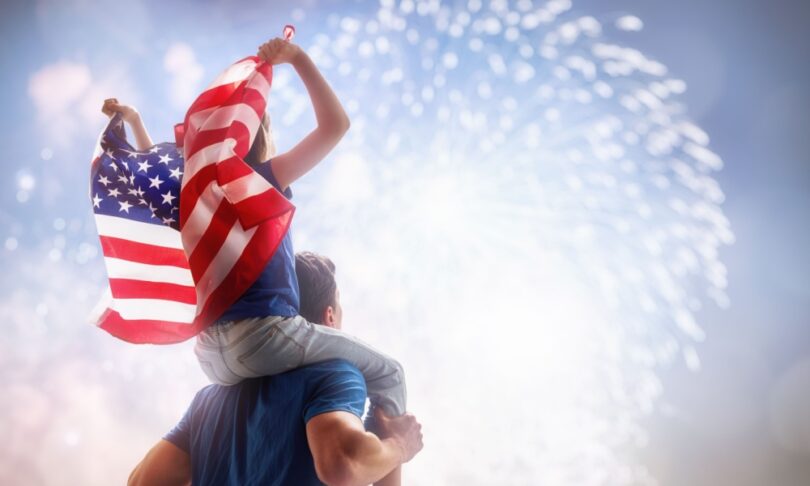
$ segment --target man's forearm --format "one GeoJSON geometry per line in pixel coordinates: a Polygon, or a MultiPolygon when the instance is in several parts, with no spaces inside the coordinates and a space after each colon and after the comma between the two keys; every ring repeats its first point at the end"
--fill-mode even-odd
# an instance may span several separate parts
{"type": "Polygon", "coordinates": [[[400,486],[402,483],[402,466],[400,465],[393,470],[381,479],[375,482],[373,486],[400,486]]]}
{"type": "Polygon", "coordinates": [[[349,468],[351,479],[346,484],[366,485],[378,481],[385,477],[402,463],[402,447],[393,439],[379,439],[376,435],[366,432],[362,440],[363,444],[357,444],[350,453],[349,468]]]}

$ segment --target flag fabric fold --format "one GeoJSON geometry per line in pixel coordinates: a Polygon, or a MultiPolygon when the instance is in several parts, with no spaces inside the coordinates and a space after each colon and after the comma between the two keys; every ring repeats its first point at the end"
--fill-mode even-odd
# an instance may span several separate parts
{"type": "Polygon", "coordinates": [[[165,344],[186,340],[209,326],[255,282],[288,230],[295,208],[273,186],[243,161],[258,132],[272,78],[272,67],[255,57],[247,57],[230,66],[193,102],[176,134],[182,137],[182,149],[171,143],[160,144],[143,153],[128,145],[120,115],[114,116],[100,137],[91,168],[91,197],[113,298],[101,315],[96,325],[129,342],[165,344]]]}

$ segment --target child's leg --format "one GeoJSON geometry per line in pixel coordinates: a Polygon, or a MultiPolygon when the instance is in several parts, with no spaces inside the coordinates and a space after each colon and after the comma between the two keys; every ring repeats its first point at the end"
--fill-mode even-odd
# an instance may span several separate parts
{"type": "Polygon", "coordinates": [[[196,355],[206,376],[214,383],[221,385],[233,385],[247,378],[274,375],[300,366],[303,361],[303,352],[295,344],[283,339],[274,339],[278,331],[276,324],[285,321],[288,317],[271,316],[264,318],[250,318],[213,325],[198,335],[194,349],[196,355]]]}
{"type": "Polygon", "coordinates": [[[281,317],[253,318],[213,327],[198,337],[195,351],[205,372],[213,382],[221,384],[234,384],[245,378],[278,374],[302,366],[332,359],[344,359],[355,365],[363,374],[366,380],[369,397],[389,415],[402,415],[406,409],[406,391],[403,369],[399,363],[352,336],[325,326],[310,323],[300,316],[289,318],[281,317]]]}
{"type": "Polygon", "coordinates": [[[205,373],[212,382],[223,385],[232,385],[246,378],[274,375],[305,365],[332,359],[344,359],[355,365],[365,377],[369,396],[376,407],[380,405],[387,414],[395,416],[402,415],[406,409],[406,390],[403,368],[398,362],[352,336],[325,326],[313,324],[298,316],[292,318],[271,316],[264,318],[251,318],[210,327],[198,336],[195,351],[205,373]]]}
{"type": "Polygon", "coordinates": [[[302,347],[304,357],[301,365],[310,364],[333,359],[345,359],[357,367],[364,376],[369,397],[374,405],[382,407],[385,413],[392,416],[405,414],[407,394],[403,368],[400,363],[353,336],[326,326],[311,323],[299,315],[278,324],[280,331],[291,340],[302,347]]]}

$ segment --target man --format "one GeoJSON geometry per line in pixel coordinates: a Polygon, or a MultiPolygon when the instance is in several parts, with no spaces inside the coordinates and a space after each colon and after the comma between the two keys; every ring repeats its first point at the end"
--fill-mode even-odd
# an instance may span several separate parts
{"type": "MultiPolygon", "coordinates": [[[[422,447],[421,426],[411,414],[390,419],[377,409],[374,413],[374,433],[366,431],[361,420],[366,398],[365,382],[359,371],[347,361],[335,360],[308,366],[275,376],[251,379],[229,387],[211,385],[198,392],[186,414],[177,426],[151,449],[132,473],[128,485],[175,486],[193,484],[208,485],[304,485],[325,483],[329,485],[365,485],[376,481],[379,486],[400,484],[400,465],[410,460],[422,447]]],[[[296,255],[296,271],[300,286],[301,313],[307,320],[337,329],[341,328],[342,312],[334,276],[335,265],[326,257],[305,252],[296,255]]]]}

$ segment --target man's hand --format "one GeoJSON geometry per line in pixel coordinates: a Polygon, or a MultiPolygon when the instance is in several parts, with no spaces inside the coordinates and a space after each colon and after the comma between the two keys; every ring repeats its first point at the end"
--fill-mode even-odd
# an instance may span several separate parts
{"type": "Polygon", "coordinates": [[[259,47],[257,55],[263,61],[275,65],[284,63],[288,63],[292,64],[303,52],[299,46],[281,38],[274,38],[259,47]]]}
{"type": "Polygon", "coordinates": [[[128,105],[120,104],[116,98],[105,99],[102,109],[102,112],[111,118],[116,113],[121,113],[124,121],[131,124],[139,119],[140,116],[137,110],[133,107],[128,105]]]}
{"type": "Polygon", "coordinates": [[[389,439],[394,441],[400,449],[402,454],[401,463],[409,462],[423,447],[423,436],[421,430],[421,425],[416,419],[414,415],[407,413],[398,417],[390,417],[385,414],[380,407],[376,407],[374,411],[374,415],[376,423],[376,432],[381,439],[389,439]]]}

